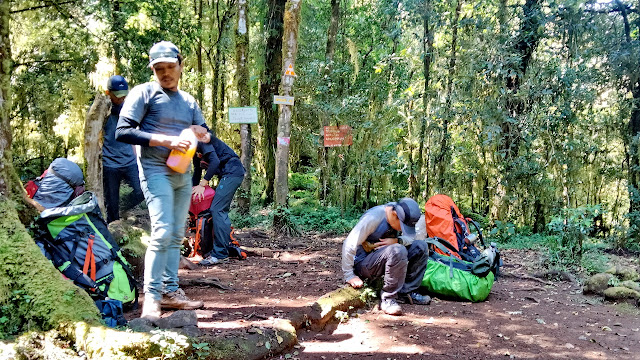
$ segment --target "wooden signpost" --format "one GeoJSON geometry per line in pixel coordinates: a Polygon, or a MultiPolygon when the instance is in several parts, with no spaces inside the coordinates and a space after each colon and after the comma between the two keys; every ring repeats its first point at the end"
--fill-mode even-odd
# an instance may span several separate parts
{"type": "Polygon", "coordinates": [[[324,126],[324,146],[327,147],[348,146],[352,145],[353,141],[352,132],[352,128],[348,125],[342,125],[338,126],[324,126]]]}

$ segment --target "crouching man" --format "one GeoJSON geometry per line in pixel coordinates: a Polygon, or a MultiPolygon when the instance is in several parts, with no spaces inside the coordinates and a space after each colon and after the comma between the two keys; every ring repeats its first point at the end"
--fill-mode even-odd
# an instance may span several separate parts
{"type": "Polygon", "coordinates": [[[427,305],[431,300],[429,296],[424,296],[416,292],[422,281],[426,268],[428,253],[427,244],[421,240],[414,240],[415,234],[415,225],[421,215],[421,210],[416,201],[410,198],[404,198],[399,201],[373,207],[363,214],[359,221],[349,234],[343,243],[342,254],[342,267],[345,281],[353,287],[358,288],[363,286],[363,279],[372,279],[383,277],[384,284],[382,289],[380,306],[381,310],[390,315],[400,315],[402,311],[398,301],[427,305]]]}

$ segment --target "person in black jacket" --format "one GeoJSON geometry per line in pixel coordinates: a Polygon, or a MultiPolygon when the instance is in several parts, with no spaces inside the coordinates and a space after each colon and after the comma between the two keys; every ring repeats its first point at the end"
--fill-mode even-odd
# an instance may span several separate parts
{"type": "Polygon", "coordinates": [[[194,158],[194,169],[192,194],[195,199],[202,198],[206,186],[210,182],[213,176],[218,176],[219,180],[210,209],[214,230],[214,239],[213,250],[208,254],[203,254],[204,258],[200,263],[201,265],[210,266],[228,258],[229,254],[228,247],[230,243],[231,224],[228,214],[233,197],[244,178],[245,170],[238,156],[230,147],[217,137],[213,137],[209,143],[199,143],[194,158]],[[206,170],[204,177],[202,175],[202,169],[206,170]]]}

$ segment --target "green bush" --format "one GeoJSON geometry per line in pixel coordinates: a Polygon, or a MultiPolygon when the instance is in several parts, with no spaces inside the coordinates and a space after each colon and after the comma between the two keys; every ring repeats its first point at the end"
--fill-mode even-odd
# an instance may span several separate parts
{"type": "Polygon", "coordinates": [[[288,180],[289,190],[291,191],[298,190],[302,190],[315,191],[318,187],[318,183],[317,179],[313,174],[309,174],[291,173],[288,180]]]}
{"type": "Polygon", "coordinates": [[[229,212],[229,216],[231,220],[232,226],[239,229],[244,228],[267,228],[271,226],[272,220],[272,216],[266,211],[260,211],[260,209],[251,209],[250,213],[246,215],[239,213],[237,209],[234,209],[229,212]]]}
{"type": "MultiPolygon", "coordinates": [[[[498,241],[499,248],[520,249],[548,249],[550,244],[557,244],[557,237],[552,235],[535,234],[529,235],[516,233],[512,236],[508,237],[508,241],[502,242],[498,241]]],[[[489,241],[496,241],[492,237],[489,241]]]]}
{"type": "Polygon", "coordinates": [[[553,217],[551,221],[547,226],[550,232],[559,236],[559,248],[567,250],[570,257],[580,260],[583,252],[583,243],[592,230],[595,218],[602,213],[601,205],[587,205],[583,207],[563,209],[561,214],[553,217]]]}
{"type": "Polygon", "coordinates": [[[350,231],[357,222],[359,217],[348,212],[344,214],[339,208],[329,207],[324,208],[322,207],[299,206],[291,208],[292,221],[303,231],[308,231],[327,232],[337,234],[342,234],[350,231]]]}
{"type": "Polygon", "coordinates": [[[494,227],[490,230],[488,234],[492,240],[503,243],[507,243],[511,242],[516,235],[517,231],[516,227],[513,223],[496,220],[494,224],[494,227]]]}
{"type": "Polygon", "coordinates": [[[591,244],[585,245],[583,255],[580,264],[581,268],[588,274],[591,275],[597,273],[605,272],[609,267],[610,257],[603,252],[604,245],[595,243],[591,244]]]}

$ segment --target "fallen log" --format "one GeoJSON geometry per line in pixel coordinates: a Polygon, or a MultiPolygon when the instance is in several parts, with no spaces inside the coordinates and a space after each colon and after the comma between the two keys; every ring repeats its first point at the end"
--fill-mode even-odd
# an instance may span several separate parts
{"type": "Polygon", "coordinates": [[[269,258],[273,257],[273,252],[271,249],[265,248],[249,247],[241,246],[241,249],[251,256],[267,257],[269,258]]]}

